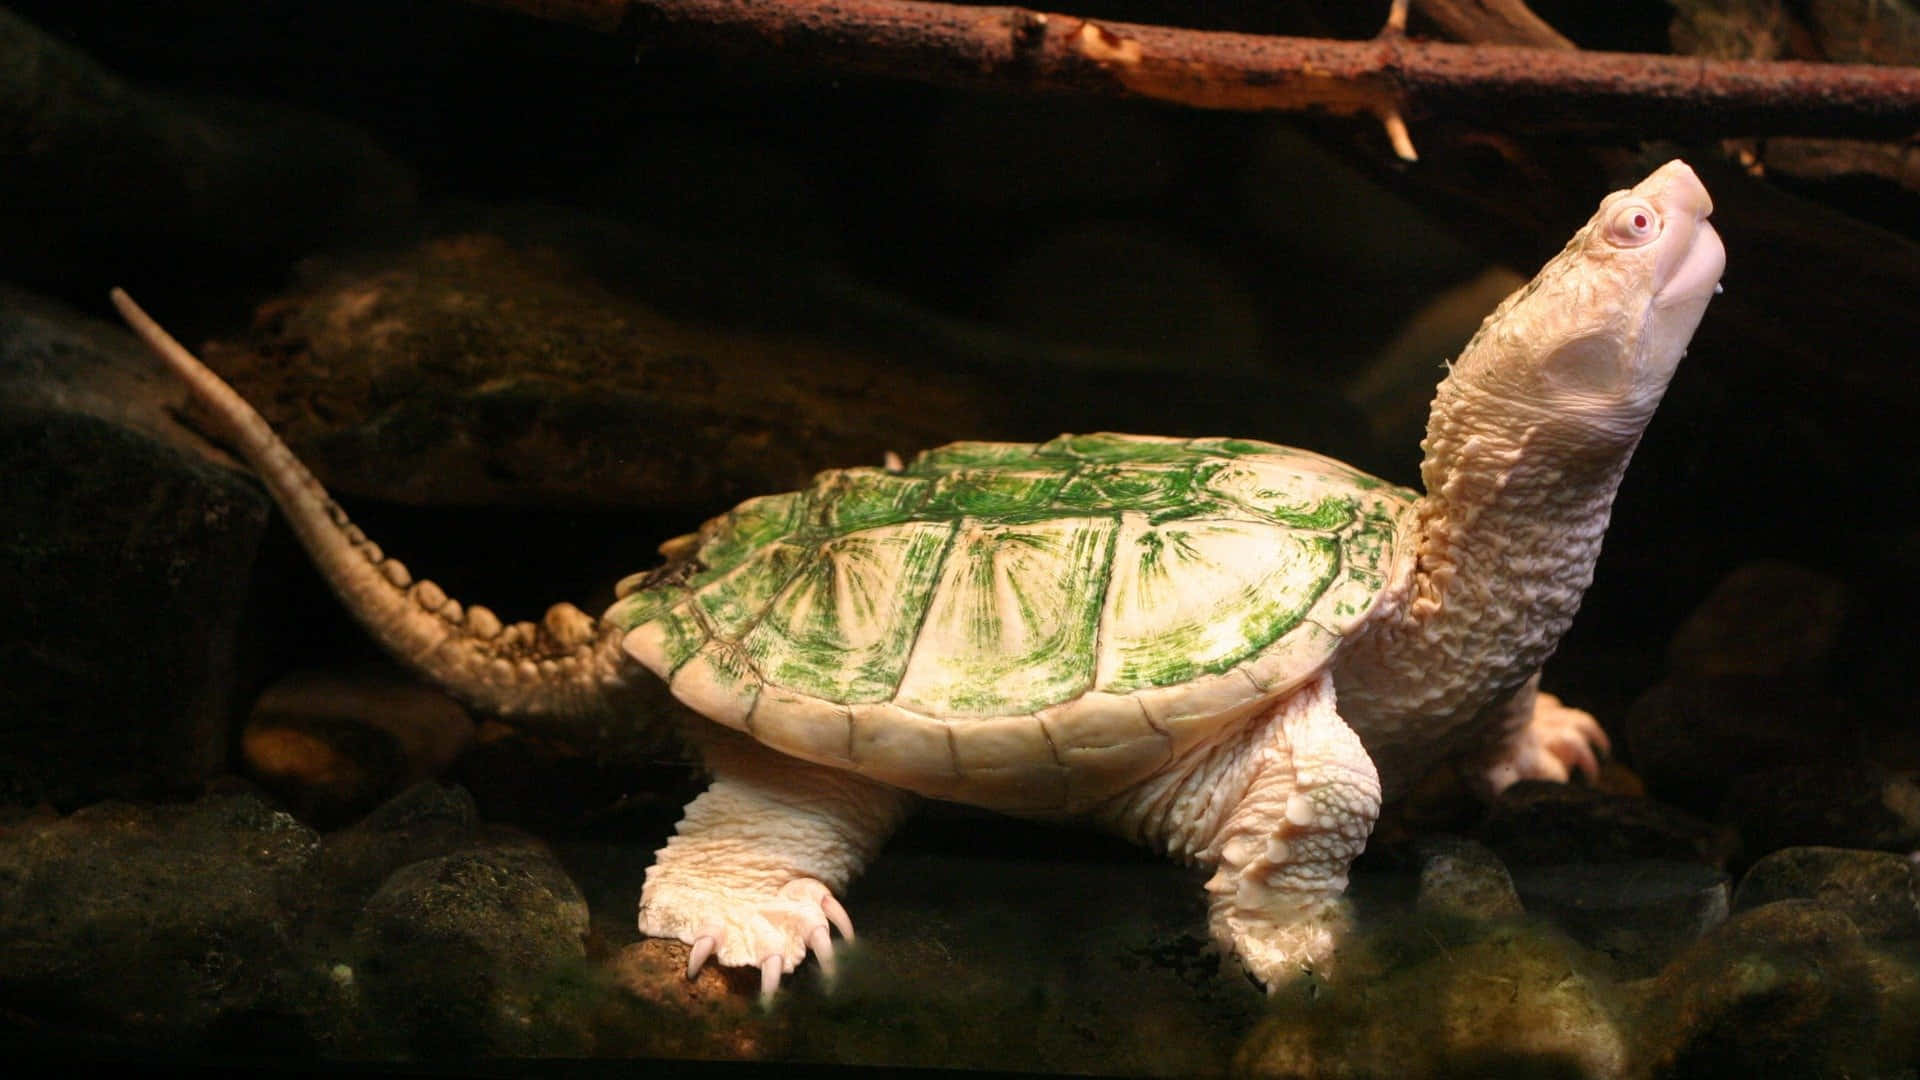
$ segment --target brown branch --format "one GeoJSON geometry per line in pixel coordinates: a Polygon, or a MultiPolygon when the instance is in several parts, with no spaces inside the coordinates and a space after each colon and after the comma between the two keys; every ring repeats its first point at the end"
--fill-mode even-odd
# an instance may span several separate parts
{"type": "Polygon", "coordinates": [[[1264,36],[1099,21],[1010,7],[977,7],[912,0],[480,0],[486,3],[605,29],[630,25],[643,42],[685,42],[772,55],[794,62],[947,85],[1133,97],[1208,109],[1433,115],[1470,118],[1492,125],[1669,137],[1799,133],[1907,136],[1920,129],[1920,68],[1785,62],[1759,62],[1414,41],[1389,32],[1367,42],[1264,36]]]}

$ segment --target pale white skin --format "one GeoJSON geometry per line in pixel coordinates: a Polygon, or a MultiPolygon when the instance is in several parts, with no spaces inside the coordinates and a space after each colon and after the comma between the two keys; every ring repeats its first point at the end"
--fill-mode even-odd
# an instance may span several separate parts
{"type": "MultiPolygon", "coordinates": [[[[1592,774],[1607,740],[1592,716],[1538,690],[1538,671],[1568,626],[1590,581],[1616,487],[1717,284],[1725,261],[1705,189],[1678,160],[1607,200],[1561,254],[1494,312],[1443,381],[1432,410],[1411,539],[1368,623],[1343,643],[1331,666],[1198,742],[1151,776],[1078,816],[1213,871],[1207,884],[1212,938],[1269,989],[1304,971],[1326,972],[1348,915],[1341,901],[1350,862],[1363,848],[1382,803],[1438,763],[1456,761],[1479,790],[1493,794],[1523,777],[1566,781],[1572,769],[1592,774]]],[[[758,968],[767,995],[811,953],[831,975],[833,929],[851,939],[854,929],[838,898],[906,816],[915,795],[838,768],[796,760],[714,724],[689,731],[713,776],[646,874],[639,929],[689,944],[689,975],[708,962],[758,968]]],[[[220,419],[226,434],[260,473],[337,593],[388,650],[456,695],[482,708],[578,737],[610,737],[626,729],[651,677],[621,651],[619,632],[564,604],[539,623],[504,626],[486,608],[466,608],[410,574],[359,533],[247,404],[116,290],[121,313],[220,419]]]]}

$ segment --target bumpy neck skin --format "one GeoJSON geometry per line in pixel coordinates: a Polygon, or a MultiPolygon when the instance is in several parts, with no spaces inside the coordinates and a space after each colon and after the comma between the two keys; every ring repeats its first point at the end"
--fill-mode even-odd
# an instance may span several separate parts
{"type": "Polygon", "coordinates": [[[1475,736],[1475,718],[1530,678],[1547,659],[1570,624],[1591,580],[1615,494],[1639,435],[1638,424],[1610,430],[1569,430],[1564,418],[1527,415],[1533,409],[1452,378],[1442,385],[1431,415],[1421,475],[1428,494],[1413,508],[1415,556],[1408,585],[1372,631],[1347,653],[1336,671],[1339,710],[1367,741],[1389,792],[1412,781],[1420,764],[1457,751],[1475,736]]]}

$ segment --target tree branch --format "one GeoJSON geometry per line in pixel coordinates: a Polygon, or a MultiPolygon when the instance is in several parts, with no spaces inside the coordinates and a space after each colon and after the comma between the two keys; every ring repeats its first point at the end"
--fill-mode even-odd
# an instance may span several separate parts
{"type": "Polygon", "coordinates": [[[975,7],[918,0],[479,0],[484,3],[609,31],[628,26],[641,42],[674,41],[778,56],[792,62],[946,85],[1131,97],[1208,109],[1353,114],[1466,117],[1492,126],[1670,137],[1800,133],[1907,136],[1920,129],[1920,68],[1787,62],[1726,61],[1652,54],[1609,53],[1407,40],[1391,30],[1365,42],[1265,36],[1100,21],[1011,7],[975,7]]]}

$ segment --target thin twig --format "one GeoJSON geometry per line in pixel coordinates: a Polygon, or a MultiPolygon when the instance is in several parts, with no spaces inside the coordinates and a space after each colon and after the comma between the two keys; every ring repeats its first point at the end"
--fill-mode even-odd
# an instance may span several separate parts
{"type": "Polygon", "coordinates": [[[1390,31],[1365,42],[1253,35],[1101,21],[1012,7],[977,7],[913,0],[479,0],[485,3],[606,30],[629,27],[641,43],[680,41],[776,56],[788,62],[950,85],[1133,97],[1208,109],[1453,117],[1491,126],[1663,137],[1801,133],[1906,136],[1920,129],[1920,68],[1787,62],[1761,62],[1414,41],[1390,31]]]}

